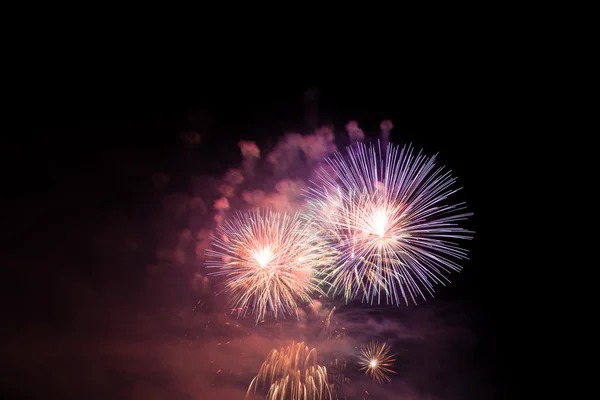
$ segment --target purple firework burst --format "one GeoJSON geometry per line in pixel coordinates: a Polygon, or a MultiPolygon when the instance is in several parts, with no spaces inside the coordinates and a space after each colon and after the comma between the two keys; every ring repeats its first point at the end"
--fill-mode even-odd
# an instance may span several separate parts
{"type": "Polygon", "coordinates": [[[348,148],[346,157],[339,152],[327,160],[328,168],[321,168],[317,173],[317,180],[307,192],[310,214],[320,228],[323,236],[329,240],[341,256],[338,262],[327,266],[322,272],[334,295],[342,293],[347,301],[360,295],[364,301],[381,303],[383,297],[387,303],[398,305],[434,294],[434,285],[449,282],[447,275],[452,271],[460,271],[462,267],[457,262],[467,258],[467,251],[459,247],[458,240],[472,238],[473,232],[464,229],[458,225],[473,213],[465,212],[464,203],[453,204],[448,198],[461,188],[455,188],[455,178],[442,167],[435,166],[435,157],[428,157],[419,152],[415,154],[411,146],[400,147],[392,144],[385,146],[361,144],[348,148]]]}

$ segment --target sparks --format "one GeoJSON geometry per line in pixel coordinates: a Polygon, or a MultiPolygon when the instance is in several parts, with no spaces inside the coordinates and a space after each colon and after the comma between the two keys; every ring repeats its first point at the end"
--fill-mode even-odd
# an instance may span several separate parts
{"type": "Polygon", "coordinates": [[[340,261],[325,268],[325,277],[331,284],[332,294],[342,293],[347,301],[358,296],[370,303],[385,301],[397,305],[434,295],[434,285],[449,282],[448,273],[463,268],[456,261],[467,258],[467,252],[455,242],[459,239],[470,239],[473,233],[458,226],[458,223],[473,214],[464,212],[464,204],[447,203],[448,198],[460,189],[454,188],[455,178],[435,164],[435,157],[429,158],[419,153],[415,155],[411,147],[400,148],[390,143],[383,151],[377,146],[360,144],[357,148],[348,148],[347,158],[339,153],[327,160],[330,170],[322,168],[317,174],[318,179],[307,193],[310,214],[321,230],[320,234],[331,242],[340,255],[340,261]]]}
{"type": "Polygon", "coordinates": [[[252,381],[247,391],[246,398],[260,390],[267,391],[267,400],[289,400],[316,399],[329,400],[335,398],[328,377],[327,369],[317,364],[317,349],[310,349],[303,343],[293,343],[289,347],[271,351],[268,355],[266,360],[261,366],[257,375],[252,381]]]}
{"type": "Polygon", "coordinates": [[[394,356],[391,352],[391,347],[386,344],[380,344],[375,342],[371,342],[366,346],[361,349],[361,353],[359,363],[361,371],[365,371],[366,375],[371,376],[381,384],[384,380],[390,382],[391,380],[388,375],[396,372],[391,369],[395,360],[394,356]]]}
{"type": "Polygon", "coordinates": [[[212,237],[213,247],[207,251],[208,258],[207,267],[217,269],[212,275],[225,277],[225,289],[232,297],[232,309],[236,310],[240,317],[251,311],[255,315],[257,324],[269,316],[277,317],[288,315],[297,315],[299,305],[311,303],[313,292],[322,293],[319,268],[333,262],[333,251],[324,240],[319,237],[313,223],[297,214],[293,215],[268,211],[256,211],[237,214],[234,218],[224,221],[217,234],[212,237]]]}

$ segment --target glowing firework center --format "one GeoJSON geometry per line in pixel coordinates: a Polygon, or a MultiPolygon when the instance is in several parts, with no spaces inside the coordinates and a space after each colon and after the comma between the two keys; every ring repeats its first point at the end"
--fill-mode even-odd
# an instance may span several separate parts
{"type": "Polygon", "coordinates": [[[387,229],[388,220],[387,215],[384,210],[379,210],[374,213],[373,219],[373,227],[376,234],[383,240],[385,236],[387,229]]]}
{"type": "Polygon", "coordinates": [[[263,268],[272,267],[272,266],[268,264],[270,263],[273,257],[273,254],[268,246],[259,250],[255,251],[253,255],[254,259],[258,262],[259,266],[263,268]]]}

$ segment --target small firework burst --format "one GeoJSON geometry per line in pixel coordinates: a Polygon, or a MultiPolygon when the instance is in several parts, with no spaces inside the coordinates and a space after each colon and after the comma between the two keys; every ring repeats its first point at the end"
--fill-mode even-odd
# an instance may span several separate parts
{"type": "Polygon", "coordinates": [[[225,220],[212,238],[213,247],[207,251],[208,260],[207,267],[219,270],[210,275],[225,276],[225,290],[232,295],[232,307],[241,315],[251,312],[255,313],[257,323],[270,314],[275,318],[281,315],[297,315],[299,305],[312,302],[311,296],[313,292],[321,292],[318,268],[333,261],[330,247],[316,235],[312,223],[303,218],[299,214],[291,215],[283,213],[254,211],[236,215],[233,219],[225,220]]]}
{"type": "Polygon", "coordinates": [[[459,189],[454,188],[455,178],[435,165],[435,157],[429,158],[420,153],[415,155],[410,147],[400,148],[391,144],[382,151],[379,147],[360,144],[355,148],[348,148],[348,158],[338,153],[328,161],[329,169],[321,169],[318,175],[318,183],[308,191],[310,213],[321,230],[321,235],[329,240],[340,255],[340,261],[327,267],[324,272],[334,294],[342,293],[347,301],[362,294],[363,300],[380,303],[383,297],[387,303],[398,305],[434,294],[434,284],[448,283],[447,272],[462,270],[457,261],[467,258],[467,252],[456,243],[456,239],[470,239],[473,233],[457,225],[472,214],[464,212],[464,205],[448,203],[446,199],[459,189]]]}
{"type": "Polygon", "coordinates": [[[289,347],[271,351],[260,368],[258,374],[252,381],[247,392],[247,397],[259,390],[267,391],[267,400],[291,400],[314,399],[330,400],[334,398],[328,380],[327,369],[317,364],[317,349],[310,349],[303,343],[293,343],[289,347]]]}
{"type": "Polygon", "coordinates": [[[371,376],[380,383],[384,381],[391,381],[389,374],[395,373],[395,371],[391,369],[395,360],[395,358],[391,351],[391,347],[386,344],[381,344],[376,342],[372,342],[361,349],[361,352],[359,364],[361,366],[360,370],[365,372],[366,376],[371,376]]]}

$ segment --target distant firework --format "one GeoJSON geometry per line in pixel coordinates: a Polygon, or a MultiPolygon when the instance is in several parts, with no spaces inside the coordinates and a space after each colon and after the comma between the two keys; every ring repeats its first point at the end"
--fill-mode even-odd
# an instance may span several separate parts
{"type": "Polygon", "coordinates": [[[371,342],[366,346],[361,349],[360,361],[361,371],[364,371],[367,376],[371,376],[380,383],[384,381],[391,381],[389,374],[395,373],[391,368],[395,360],[389,345],[385,344],[379,344],[375,342],[371,342]]]}
{"type": "Polygon", "coordinates": [[[357,148],[348,148],[347,158],[338,152],[328,160],[329,168],[317,171],[318,180],[308,193],[311,215],[321,229],[321,235],[329,240],[340,254],[340,261],[327,267],[324,272],[326,280],[331,283],[333,294],[343,293],[347,301],[361,294],[364,301],[380,303],[383,296],[387,303],[396,304],[405,303],[434,294],[434,285],[450,281],[445,275],[452,271],[460,271],[461,267],[456,261],[467,258],[467,252],[456,243],[456,239],[470,239],[473,234],[457,225],[472,214],[464,212],[463,203],[455,204],[447,203],[447,198],[459,189],[454,188],[455,180],[449,172],[435,166],[435,157],[429,158],[419,153],[415,155],[411,147],[401,148],[391,144],[383,150],[379,146],[359,144],[357,148]]]}
{"type": "Polygon", "coordinates": [[[267,392],[267,400],[301,400],[316,399],[329,400],[334,399],[329,382],[326,368],[317,364],[317,349],[310,349],[303,343],[293,343],[289,347],[271,351],[260,368],[258,374],[252,381],[247,392],[247,396],[263,389],[267,392]]]}
{"type": "Polygon", "coordinates": [[[225,221],[212,238],[213,246],[207,253],[209,259],[207,267],[219,270],[210,275],[224,276],[226,291],[232,295],[232,307],[241,315],[251,312],[255,314],[257,322],[263,320],[266,315],[278,316],[297,315],[299,305],[311,302],[311,293],[322,292],[319,286],[320,281],[317,275],[317,268],[332,262],[330,247],[315,234],[315,227],[297,214],[293,215],[268,211],[255,211],[237,214],[234,218],[225,221]]]}

